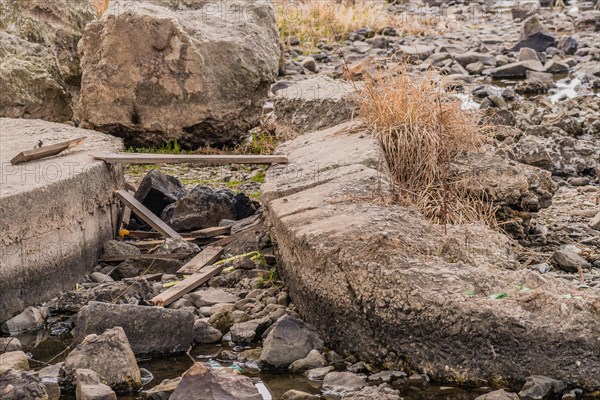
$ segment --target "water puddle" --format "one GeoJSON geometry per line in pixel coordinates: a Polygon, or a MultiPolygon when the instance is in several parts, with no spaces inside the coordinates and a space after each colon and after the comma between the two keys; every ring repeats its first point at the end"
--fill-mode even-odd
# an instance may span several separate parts
{"type": "MultiPolygon", "coordinates": [[[[188,355],[147,359],[138,359],[138,366],[151,372],[152,380],[144,385],[143,390],[148,390],[165,380],[179,377],[196,361],[207,362],[216,368],[225,367],[236,369],[245,375],[251,378],[264,400],[279,400],[286,391],[294,389],[320,396],[322,382],[309,380],[301,374],[292,374],[285,372],[264,372],[259,370],[251,355],[258,354],[258,346],[231,346],[224,342],[222,344],[196,345],[188,355]]],[[[396,388],[404,400],[472,400],[492,389],[486,388],[469,389],[429,384],[409,384],[396,388]]],[[[50,336],[48,331],[41,331],[36,334],[30,334],[18,336],[26,353],[30,353],[32,359],[31,364],[32,368],[37,370],[45,366],[35,361],[47,362],[63,352],[69,344],[70,340],[50,336]]],[[[142,396],[138,393],[125,395],[119,395],[118,400],[139,400],[142,396]]],[[[61,400],[76,400],[74,394],[61,394],[61,400]]],[[[64,360],[67,352],[52,360],[53,365],[64,360]]],[[[339,400],[339,398],[326,395],[322,398],[329,400],[339,400]]]]}

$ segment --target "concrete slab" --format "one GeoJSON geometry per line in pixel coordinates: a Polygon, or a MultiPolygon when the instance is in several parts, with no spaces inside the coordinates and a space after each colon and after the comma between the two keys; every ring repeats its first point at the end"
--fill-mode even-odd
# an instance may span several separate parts
{"type": "Polygon", "coordinates": [[[457,384],[518,387],[532,374],[548,376],[562,380],[569,386],[583,388],[591,392],[600,389],[600,291],[596,289],[579,290],[569,281],[541,274],[518,264],[508,237],[481,224],[443,226],[430,223],[415,208],[393,203],[378,188],[385,188],[385,166],[380,163],[381,147],[364,131],[350,129],[344,125],[300,136],[277,149],[287,154],[290,162],[288,166],[274,166],[269,170],[262,194],[264,211],[272,240],[276,243],[281,261],[278,269],[301,315],[316,328],[328,346],[345,355],[348,348],[362,360],[378,367],[396,370],[415,370],[429,375],[432,380],[457,384]]]}
{"type": "Polygon", "coordinates": [[[28,306],[48,300],[63,290],[72,289],[74,284],[91,271],[97,260],[102,243],[112,237],[116,220],[116,202],[112,192],[123,185],[123,171],[121,166],[108,167],[104,162],[93,160],[92,154],[118,151],[123,147],[120,139],[93,131],[75,128],[69,125],[33,120],[0,118],[0,321],[4,321],[28,306]],[[13,166],[9,161],[21,151],[33,149],[41,140],[45,146],[83,136],[88,137],[84,144],[57,156],[13,166]]]}

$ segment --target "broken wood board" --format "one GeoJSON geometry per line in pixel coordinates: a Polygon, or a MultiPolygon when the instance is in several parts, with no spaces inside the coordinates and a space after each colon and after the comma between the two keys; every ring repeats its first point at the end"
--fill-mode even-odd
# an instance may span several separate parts
{"type": "MultiPolygon", "coordinates": [[[[181,233],[181,236],[185,239],[198,239],[215,237],[220,235],[227,234],[231,231],[231,227],[211,227],[187,233],[181,233]]],[[[128,238],[146,239],[150,239],[161,238],[162,236],[159,232],[141,231],[129,231],[125,237],[128,238]]],[[[155,242],[158,244],[158,241],[155,242]]]]}
{"type": "MultiPolygon", "coordinates": [[[[135,246],[141,249],[148,249],[153,248],[153,247],[162,245],[165,241],[164,239],[156,239],[158,240],[154,240],[132,241],[128,241],[127,243],[135,246]]],[[[183,240],[190,242],[196,240],[195,238],[183,238],[183,240]]]]}
{"type": "Polygon", "coordinates": [[[167,306],[198,287],[207,282],[213,277],[221,273],[224,268],[223,264],[215,266],[211,266],[203,269],[178,283],[177,285],[170,288],[151,299],[150,302],[155,305],[164,307],[167,306]]]}
{"type": "Polygon", "coordinates": [[[197,272],[202,268],[206,266],[211,265],[218,260],[223,252],[223,248],[219,246],[206,246],[203,250],[179,269],[176,274],[180,275],[189,274],[193,274],[197,272]]]}
{"type": "Polygon", "coordinates": [[[88,137],[82,137],[75,139],[55,144],[41,147],[35,149],[23,151],[17,155],[10,161],[12,165],[14,165],[34,160],[40,159],[57,155],[63,151],[69,149],[73,148],[83,143],[88,137]]]}
{"type": "Polygon", "coordinates": [[[159,164],[163,163],[172,164],[177,164],[182,163],[189,164],[212,165],[237,164],[287,164],[289,159],[285,156],[261,155],[197,155],[193,154],[187,155],[174,155],[139,153],[124,153],[122,154],[116,154],[100,155],[94,156],[95,159],[102,160],[108,163],[149,164],[159,164]]]}
{"type": "MultiPolygon", "coordinates": [[[[120,214],[119,215],[119,219],[118,219],[116,236],[120,236],[121,232],[121,230],[128,226],[130,221],[131,215],[131,209],[126,205],[124,203],[120,214]]],[[[134,193],[133,192],[129,190],[128,193],[130,193],[133,197],[134,193]]]]}
{"type": "Polygon", "coordinates": [[[175,253],[171,254],[135,254],[125,255],[105,256],[101,256],[99,259],[100,262],[121,262],[130,259],[184,259],[192,255],[194,253],[175,253]]]}
{"type": "Polygon", "coordinates": [[[262,229],[263,223],[263,222],[258,223],[258,224],[247,227],[231,235],[213,242],[211,245],[216,246],[225,246],[231,243],[240,237],[245,233],[253,228],[257,229],[258,230],[262,229]]]}
{"type": "Polygon", "coordinates": [[[231,225],[226,227],[210,227],[184,234],[182,235],[185,237],[191,237],[197,239],[216,237],[216,236],[229,234],[231,230],[231,225]]]}
{"type": "Polygon", "coordinates": [[[142,279],[150,282],[151,281],[160,281],[164,273],[160,272],[162,273],[158,273],[143,275],[139,277],[140,281],[142,279]]]}
{"type": "Polygon", "coordinates": [[[119,190],[115,192],[117,197],[137,215],[149,225],[157,231],[164,235],[166,237],[176,239],[182,239],[182,237],[147,208],[125,190],[119,190]]]}

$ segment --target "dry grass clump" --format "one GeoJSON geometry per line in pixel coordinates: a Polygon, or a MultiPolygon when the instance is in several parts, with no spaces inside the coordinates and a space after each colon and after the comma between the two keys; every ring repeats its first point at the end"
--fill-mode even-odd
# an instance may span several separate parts
{"type": "Polygon", "coordinates": [[[486,199],[468,190],[472,183],[452,179],[450,172],[452,162],[461,154],[481,150],[487,139],[482,127],[478,126],[476,113],[461,109],[461,102],[444,89],[443,83],[434,79],[429,75],[419,78],[413,78],[406,71],[396,76],[389,75],[366,80],[364,92],[359,98],[360,115],[365,119],[370,129],[381,142],[385,152],[400,201],[415,204],[431,221],[444,224],[465,223],[481,220],[492,221],[495,209],[486,199]]]}
{"type": "Polygon", "coordinates": [[[329,43],[338,42],[346,38],[350,32],[364,28],[379,31],[386,27],[394,27],[399,34],[416,35],[434,34],[446,29],[445,22],[437,18],[420,14],[408,13],[393,15],[387,11],[387,2],[383,0],[346,0],[342,1],[332,0],[277,0],[275,4],[276,19],[281,36],[284,41],[291,36],[299,39],[303,47],[314,49],[318,43],[329,43]]]}
{"type": "Polygon", "coordinates": [[[108,8],[109,6],[109,0],[90,0],[91,3],[96,13],[97,17],[101,17],[108,8]]]}
{"type": "Polygon", "coordinates": [[[368,28],[378,31],[391,23],[385,9],[385,2],[381,0],[358,0],[354,2],[330,0],[304,0],[288,1],[280,0],[275,2],[276,18],[282,38],[297,37],[304,46],[313,47],[323,41],[329,43],[341,40],[349,33],[357,29],[368,28]]]}

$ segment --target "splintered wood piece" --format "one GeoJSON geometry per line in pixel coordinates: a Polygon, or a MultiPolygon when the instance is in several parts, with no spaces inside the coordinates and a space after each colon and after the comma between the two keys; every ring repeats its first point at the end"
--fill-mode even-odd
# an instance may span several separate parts
{"type": "MultiPolygon", "coordinates": [[[[145,249],[149,249],[154,247],[159,246],[165,242],[165,240],[163,239],[159,239],[155,240],[149,240],[137,241],[127,242],[143,250],[145,249]]],[[[190,242],[195,240],[195,238],[183,238],[183,240],[190,242]]]]}
{"type": "Polygon", "coordinates": [[[253,229],[257,230],[261,230],[263,225],[263,221],[259,223],[245,228],[229,236],[220,239],[212,243],[211,244],[211,245],[216,246],[225,246],[231,243],[236,240],[249,230],[253,229]]]}
{"type": "Polygon", "coordinates": [[[56,155],[60,153],[65,150],[70,149],[79,145],[83,143],[88,137],[82,137],[75,139],[55,144],[41,147],[36,149],[28,150],[22,152],[17,155],[10,161],[12,165],[14,165],[30,161],[44,158],[56,155]]]}
{"type": "Polygon", "coordinates": [[[184,155],[152,154],[139,153],[125,153],[121,154],[111,154],[94,156],[95,159],[102,160],[108,163],[148,164],[157,164],[162,163],[175,164],[179,163],[209,165],[238,164],[287,164],[289,159],[285,156],[261,155],[194,155],[196,154],[184,155]]]}
{"type": "Polygon", "coordinates": [[[206,246],[202,251],[180,268],[176,273],[180,275],[189,274],[194,274],[207,265],[211,265],[218,260],[223,252],[223,248],[219,246],[206,246]]]}
{"type": "Polygon", "coordinates": [[[201,285],[207,282],[213,277],[221,273],[225,266],[221,265],[214,265],[203,269],[180,282],[177,285],[170,288],[151,299],[150,302],[155,305],[165,307],[177,300],[186,294],[197,288],[201,285]]]}
{"type": "Polygon", "coordinates": [[[183,234],[184,237],[189,237],[197,239],[209,238],[230,233],[232,227],[228,226],[229,227],[211,227],[183,234]]]}
{"type": "Polygon", "coordinates": [[[104,256],[100,257],[99,260],[101,262],[121,262],[130,259],[184,259],[192,255],[194,253],[174,253],[172,254],[134,254],[126,255],[104,256]]]}
{"type": "MultiPolygon", "coordinates": [[[[187,233],[181,233],[182,237],[187,240],[203,239],[210,238],[222,235],[227,234],[231,231],[231,227],[211,227],[187,233]]],[[[160,238],[163,236],[158,232],[138,231],[129,231],[125,238],[149,239],[160,238]]],[[[163,242],[158,240],[153,242],[154,244],[159,244],[163,242]]]]}
{"type": "Polygon", "coordinates": [[[125,190],[119,190],[115,192],[118,198],[149,225],[166,237],[177,239],[182,239],[182,236],[180,235],[165,223],[125,190]]]}

